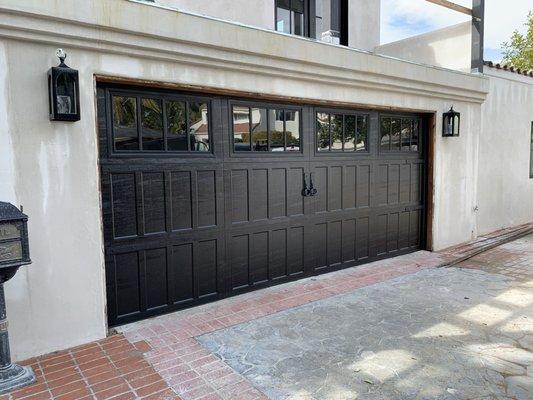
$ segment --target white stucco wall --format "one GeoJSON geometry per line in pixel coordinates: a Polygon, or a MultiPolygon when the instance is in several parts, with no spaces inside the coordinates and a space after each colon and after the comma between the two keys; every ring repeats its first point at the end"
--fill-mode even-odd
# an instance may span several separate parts
{"type": "MultiPolygon", "coordinates": [[[[195,0],[155,0],[156,4],[194,13],[222,19],[261,28],[275,30],[275,0],[220,0],[207,2],[195,0]]],[[[349,46],[358,49],[372,51],[380,42],[380,18],[381,0],[349,0],[349,46]]]]}
{"type": "Polygon", "coordinates": [[[349,0],[349,30],[348,45],[353,48],[370,51],[380,44],[381,0],[349,0]]]}
{"type": "Polygon", "coordinates": [[[266,29],[275,29],[275,0],[223,0],[209,1],[187,0],[155,0],[155,3],[165,6],[174,7],[180,10],[222,19],[266,29]]]}
{"type": "Polygon", "coordinates": [[[533,221],[533,180],[529,176],[531,136],[531,125],[533,121],[533,78],[485,67],[485,73],[490,77],[490,92],[486,101],[482,107],[482,121],[479,160],[478,203],[478,230],[482,234],[506,227],[533,221]]]}
{"type": "Polygon", "coordinates": [[[438,249],[471,239],[476,232],[477,148],[479,137],[481,104],[488,88],[488,81],[483,77],[419,65],[326,44],[171,11],[144,4],[120,0],[66,1],[46,0],[0,0],[0,112],[7,111],[8,119],[0,119],[0,179],[3,199],[22,205],[30,218],[30,241],[33,264],[24,268],[6,287],[12,348],[16,360],[87,342],[105,335],[105,296],[95,112],[94,76],[102,75],[226,89],[264,94],[388,108],[392,107],[436,113],[438,128],[441,114],[453,104],[462,114],[462,135],[452,140],[435,137],[435,205],[433,230],[434,246],[438,249]],[[68,52],[67,64],[80,71],[82,120],[74,123],[50,122],[48,118],[46,76],[48,69],[58,63],[54,52],[60,46],[68,52]]]}
{"type": "Polygon", "coordinates": [[[468,21],[448,27],[379,46],[374,49],[376,53],[390,56],[405,60],[468,72],[471,70],[471,35],[472,29],[471,22],[468,21]]]}

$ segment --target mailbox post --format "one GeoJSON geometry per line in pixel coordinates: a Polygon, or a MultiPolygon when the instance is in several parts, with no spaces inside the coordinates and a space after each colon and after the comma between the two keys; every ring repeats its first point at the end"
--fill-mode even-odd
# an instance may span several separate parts
{"type": "Polygon", "coordinates": [[[32,263],[29,256],[27,224],[28,217],[14,206],[8,203],[0,202],[0,395],[33,383],[35,382],[35,376],[31,368],[20,366],[11,362],[8,333],[8,325],[4,292],[4,283],[13,277],[20,266],[32,263]]]}

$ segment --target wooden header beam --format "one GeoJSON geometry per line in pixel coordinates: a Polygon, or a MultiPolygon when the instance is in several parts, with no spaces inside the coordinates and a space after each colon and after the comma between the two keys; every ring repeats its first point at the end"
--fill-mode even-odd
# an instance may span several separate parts
{"type": "Polygon", "coordinates": [[[446,8],[462,13],[472,16],[473,15],[472,11],[473,10],[466,7],[457,4],[447,0],[424,0],[426,1],[446,8]]]}

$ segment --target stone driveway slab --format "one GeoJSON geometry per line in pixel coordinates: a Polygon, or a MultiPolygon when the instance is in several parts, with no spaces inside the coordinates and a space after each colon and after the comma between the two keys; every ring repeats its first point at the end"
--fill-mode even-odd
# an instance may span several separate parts
{"type": "Polygon", "coordinates": [[[516,339],[529,333],[533,319],[532,293],[508,277],[471,269],[447,268],[427,270],[305,305],[199,337],[200,342],[272,399],[506,399],[508,395],[519,396],[530,381],[525,376],[527,366],[533,364],[533,353],[521,348],[516,339]],[[510,379],[510,375],[524,375],[516,379],[510,379]],[[506,392],[506,376],[511,388],[506,392]]]}

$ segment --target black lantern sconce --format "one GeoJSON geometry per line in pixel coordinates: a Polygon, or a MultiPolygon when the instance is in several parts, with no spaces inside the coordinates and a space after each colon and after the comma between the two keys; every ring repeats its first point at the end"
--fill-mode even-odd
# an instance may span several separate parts
{"type": "Polygon", "coordinates": [[[48,75],[49,103],[50,120],[55,121],[76,121],[80,120],[79,80],[78,71],[67,66],[65,62],[67,55],[62,49],[58,49],[55,55],[60,59],[60,63],[57,67],[53,67],[49,70],[48,75]]]}
{"type": "Polygon", "coordinates": [[[27,366],[21,366],[11,362],[8,332],[8,325],[4,292],[4,283],[11,279],[20,267],[31,263],[29,252],[27,223],[28,217],[13,205],[5,202],[0,202],[0,395],[7,393],[35,382],[35,376],[31,368],[27,366]]]}
{"type": "Polygon", "coordinates": [[[442,137],[458,137],[460,132],[460,113],[455,111],[452,106],[449,111],[443,114],[443,128],[442,137]]]}

